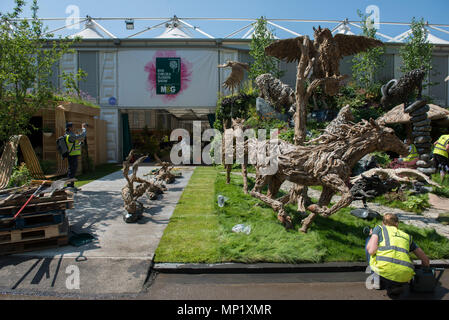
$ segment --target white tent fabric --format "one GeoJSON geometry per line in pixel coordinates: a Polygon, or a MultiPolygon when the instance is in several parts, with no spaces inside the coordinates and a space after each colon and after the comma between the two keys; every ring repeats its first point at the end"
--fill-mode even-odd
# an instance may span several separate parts
{"type": "MultiPolygon", "coordinates": [[[[429,32],[427,32],[427,36],[426,39],[429,43],[434,44],[449,44],[449,41],[439,38],[429,32]]],[[[397,36],[388,42],[404,42],[406,39],[412,32],[412,30],[410,29],[405,32],[397,36]]]]}
{"type": "Polygon", "coordinates": [[[165,31],[160,35],[155,38],[193,38],[181,29],[177,27],[167,27],[165,31]]]}
{"type": "Polygon", "coordinates": [[[430,33],[428,33],[427,38],[428,41],[433,44],[449,44],[449,41],[447,41],[437,37],[430,33]]]}
{"type": "Polygon", "coordinates": [[[346,24],[341,24],[334,32],[334,34],[340,34],[351,35],[355,35],[351,30],[349,26],[346,24]]]}
{"type": "Polygon", "coordinates": [[[104,36],[97,30],[92,22],[87,22],[83,30],[77,33],[70,36],[68,37],[72,38],[76,37],[80,37],[84,39],[104,39],[104,36]]]}

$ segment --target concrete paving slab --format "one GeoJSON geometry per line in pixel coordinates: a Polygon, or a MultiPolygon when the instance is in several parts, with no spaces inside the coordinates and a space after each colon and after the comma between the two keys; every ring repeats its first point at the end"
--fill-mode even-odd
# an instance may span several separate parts
{"type": "MultiPolygon", "coordinates": [[[[123,221],[123,204],[120,191],[126,183],[121,171],[116,172],[83,186],[75,196],[74,210],[67,210],[71,230],[77,233],[88,232],[97,238],[92,242],[80,247],[68,246],[52,249],[19,254],[0,258],[0,289],[7,290],[27,289],[62,293],[103,294],[133,293],[140,292],[147,276],[155,251],[179,199],[193,172],[194,166],[181,169],[182,177],[176,179],[175,183],[166,185],[168,190],[158,200],[150,201],[145,197],[140,198],[146,207],[142,218],[136,223],[128,224],[123,221]],[[79,288],[72,289],[76,272],[79,276],[79,288]]],[[[139,168],[138,176],[142,176],[157,167],[148,166],[139,168]]]]}

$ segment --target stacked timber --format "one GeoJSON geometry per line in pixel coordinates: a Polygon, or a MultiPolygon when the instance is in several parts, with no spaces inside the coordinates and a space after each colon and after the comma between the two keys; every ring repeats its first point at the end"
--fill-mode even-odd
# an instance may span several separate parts
{"type": "Polygon", "coordinates": [[[46,193],[45,189],[28,203],[19,215],[15,219],[14,217],[34,192],[38,188],[30,186],[7,193],[0,194],[0,255],[10,254],[45,249],[68,244],[69,225],[65,210],[73,208],[73,196],[64,190],[54,190],[50,193],[46,193]]]}
{"type": "Polygon", "coordinates": [[[416,164],[418,170],[428,175],[434,173],[435,169],[431,160],[431,150],[432,146],[431,129],[431,120],[428,118],[427,113],[430,109],[425,100],[417,100],[406,108],[405,108],[404,112],[410,114],[410,120],[412,124],[412,135],[413,141],[417,149],[419,155],[419,159],[416,164]]]}

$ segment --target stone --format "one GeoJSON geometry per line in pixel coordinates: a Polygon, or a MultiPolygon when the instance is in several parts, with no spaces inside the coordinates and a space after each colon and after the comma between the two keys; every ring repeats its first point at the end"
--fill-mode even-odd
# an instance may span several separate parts
{"type": "Polygon", "coordinates": [[[427,119],[427,113],[426,113],[416,116],[411,117],[410,120],[412,123],[421,121],[427,119]]]}
{"type": "Polygon", "coordinates": [[[428,142],[424,143],[415,143],[416,148],[426,148],[430,149],[432,146],[432,144],[428,142]]]}
{"type": "Polygon", "coordinates": [[[431,126],[413,126],[413,131],[428,131],[430,132],[432,128],[431,126]]]}
{"type": "Polygon", "coordinates": [[[417,170],[425,174],[429,175],[435,173],[435,168],[431,167],[432,168],[424,168],[418,167],[417,170]]]}
{"type": "Polygon", "coordinates": [[[429,136],[421,136],[414,139],[415,146],[417,144],[423,144],[428,143],[432,141],[432,138],[429,136]]]}
{"type": "Polygon", "coordinates": [[[424,100],[418,100],[416,101],[406,108],[405,108],[404,112],[406,113],[410,113],[425,105],[426,105],[427,102],[424,100]]]}
{"type": "Polygon", "coordinates": [[[429,148],[417,148],[418,153],[420,154],[427,153],[428,153],[432,150],[429,148]]]}
{"type": "Polygon", "coordinates": [[[427,153],[425,154],[421,154],[419,157],[420,160],[426,161],[430,161],[431,157],[431,155],[427,153]]]}
{"type": "Polygon", "coordinates": [[[413,131],[412,133],[412,137],[428,136],[430,136],[430,134],[431,136],[430,131],[413,131]]]}
{"type": "Polygon", "coordinates": [[[430,118],[425,120],[413,123],[414,128],[415,127],[430,126],[431,122],[430,118]]]}
{"type": "Polygon", "coordinates": [[[427,168],[432,166],[432,163],[421,160],[418,160],[416,163],[417,166],[420,167],[427,168]]]}
{"type": "Polygon", "coordinates": [[[427,105],[425,105],[425,106],[418,109],[410,113],[411,116],[416,116],[424,114],[426,114],[430,109],[431,108],[427,105]]]}

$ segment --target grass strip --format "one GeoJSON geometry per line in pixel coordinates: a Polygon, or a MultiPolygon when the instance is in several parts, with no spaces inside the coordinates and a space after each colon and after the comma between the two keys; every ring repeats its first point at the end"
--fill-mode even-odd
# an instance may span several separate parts
{"type": "MultiPolygon", "coordinates": [[[[226,184],[226,175],[218,173],[221,168],[199,167],[195,171],[178,204],[156,252],[155,262],[189,263],[202,263],[236,262],[251,263],[263,262],[282,263],[312,263],[338,261],[365,261],[365,247],[366,236],[362,233],[365,226],[373,227],[381,222],[381,220],[366,221],[350,214],[351,208],[345,208],[328,218],[318,216],[307,234],[297,232],[302,220],[292,205],[287,206],[286,210],[293,218],[294,230],[285,230],[276,218],[276,214],[270,207],[253,197],[242,192],[243,181],[240,175],[231,175],[231,184],[226,184]],[[250,235],[232,232],[232,227],[238,224],[251,225],[250,235]],[[229,198],[223,208],[218,207],[216,200],[219,194],[229,198]]],[[[449,259],[449,240],[430,229],[423,229],[401,223],[399,228],[412,235],[413,239],[428,255],[431,259],[449,259]]],[[[253,179],[249,179],[249,187],[252,188],[254,183],[253,179]]]]}

